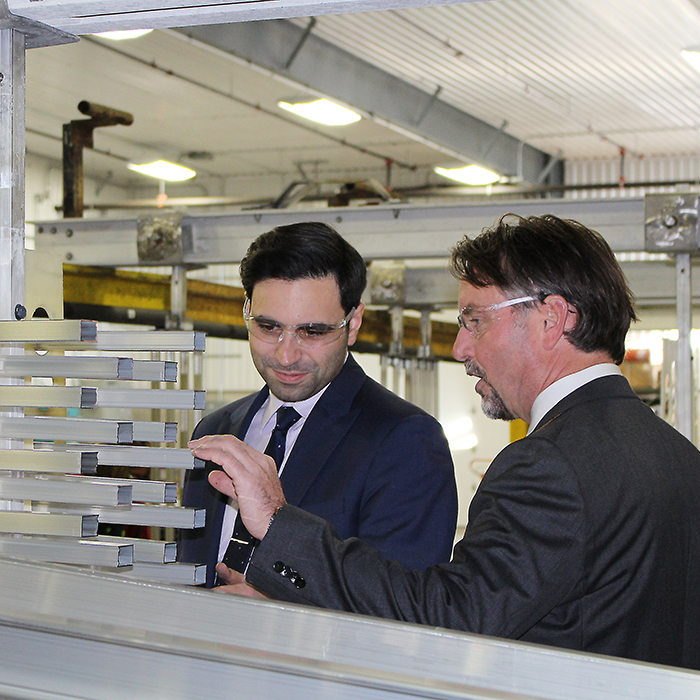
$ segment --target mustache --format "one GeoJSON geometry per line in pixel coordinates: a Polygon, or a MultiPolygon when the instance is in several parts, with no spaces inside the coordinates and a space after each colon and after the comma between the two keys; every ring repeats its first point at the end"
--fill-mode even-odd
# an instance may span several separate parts
{"type": "Polygon", "coordinates": [[[465,369],[468,375],[477,377],[486,380],[486,374],[483,368],[473,359],[467,359],[464,363],[465,369]]]}
{"type": "Polygon", "coordinates": [[[290,365],[283,365],[271,359],[265,358],[263,361],[264,366],[276,371],[298,373],[305,373],[312,372],[316,369],[316,365],[313,363],[301,362],[297,362],[290,365]]]}

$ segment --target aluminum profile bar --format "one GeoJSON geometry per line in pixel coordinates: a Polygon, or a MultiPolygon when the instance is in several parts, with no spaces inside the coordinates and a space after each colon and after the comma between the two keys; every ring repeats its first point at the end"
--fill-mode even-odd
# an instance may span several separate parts
{"type": "MultiPolygon", "coordinates": [[[[452,247],[467,234],[476,235],[485,227],[491,226],[506,212],[511,211],[526,217],[552,214],[562,218],[573,219],[599,232],[616,252],[644,250],[644,198],[623,199],[539,199],[472,204],[422,205],[405,204],[301,210],[261,210],[219,214],[189,214],[183,217],[182,225],[192,232],[193,249],[183,253],[183,264],[239,263],[251,243],[262,231],[308,219],[332,224],[367,260],[405,258],[438,258],[446,260],[452,247]]],[[[57,229],[57,235],[36,235],[37,248],[53,251],[75,264],[112,266],[143,265],[136,253],[138,219],[73,219],[50,222],[50,227],[57,229]],[[125,245],[124,241],[132,241],[134,247],[125,245]]]]}
{"type": "Polygon", "coordinates": [[[19,356],[0,356],[0,377],[52,377],[85,379],[118,380],[159,381],[173,382],[177,380],[177,361],[135,360],[123,357],[51,356],[21,355],[19,356]]]}
{"type": "Polygon", "coordinates": [[[92,388],[73,386],[0,386],[0,406],[85,409],[94,408],[97,402],[97,390],[92,388]]]}
{"type": "MultiPolygon", "coordinates": [[[[132,502],[145,503],[176,503],[178,487],[175,482],[169,482],[134,479],[129,479],[102,477],[90,478],[90,482],[97,484],[108,484],[114,486],[128,486],[131,490],[131,496],[132,502]]],[[[82,483],[86,479],[76,476],[65,476],[64,480],[72,482],[82,483]]],[[[80,501],[83,503],[88,503],[92,501],[80,501]]]]}
{"type": "Polygon", "coordinates": [[[177,438],[177,422],[136,421],[133,421],[133,440],[136,441],[170,443],[176,442],[177,438]]]}
{"type": "Polygon", "coordinates": [[[115,544],[128,544],[133,546],[133,557],[135,562],[158,564],[174,563],[177,558],[177,544],[173,542],[135,538],[107,536],[108,535],[98,535],[96,539],[100,542],[105,542],[115,544]]]}
{"type": "Polygon", "coordinates": [[[131,506],[119,507],[101,507],[96,506],[84,507],[61,507],[61,513],[76,515],[97,515],[100,522],[114,524],[137,525],[152,527],[169,527],[181,529],[192,529],[203,527],[205,522],[205,509],[186,508],[168,505],[145,505],[135,504],[131,506]]]}
{"type": "Polygon", "coordinates": [[[181,585],[200,585],[206,583],[206,564],[175,563],[159,564],[144,562],[135,562],[129,570],[114,572],[127,578],[155,581],[163,583],[181,585]]]}
{"type": "Polygon", "coordinates": [[[430,698],[434,700],[620,700],[627,697],[637,700],[696,700],[700,695],[700,674],[693,671],[437,628],[288,604],[217,594],[204,590],[127,580],[113,573],[88,572],[55,565],[0,559],[0,579],[3,583],[3,604],[0,613],[0,686],[7,697],[20,697],[17,687],[36,699],[56,696],[85,698],[166,697],[170,700],[207,700],[215,688],[235,688],[235,696],[261,698],[359,700],[395,700],[399,698],[430,698]]]}
{"type": "MultiPolygon", "coordinates": [[[[50,0],[41,3],[34,0],[8,0],[9,9],[16,15],[47,24],[51,27],[72,34],[85,34],[120,29],[144,27],[159,28],[201,24],[257,21],[259,20],[388,9],[400,7],[417,7],[436,4],[436,0],[364,0],[243,0],[196,0],[186,3],[150,0],[50,0]]],[[[457,3],[465,0],[439,0],[440,4],[457,3]]]]}
{"type": "Polygon", "coordinates": [[[197,331],[100,331],[97,336],[96,348],[100,350],[119,351],[160,351],[165,352],[170,351],[174,352],[205,351],[205,334],[197,331]]]}
{"type": "Polygon", "coordinates": [[[141,360],[133,360],[133,380],[174,382],[177,381],[177,362],[171,361],[141,360]]]}
{"type": "Polygon", "coordinates": [[[96,446],[92,446],[92,451],[52,451],[39,449],[35,450],[0,450],[0,469],[24,472],[71,474],[91,475],[96,474],[97,458],[96,446]]]}
{"type": "Polygon", "coordinates": [[[20,511],[0,511],[0,532],[30,535],[46,535],[72,537],[91,537],[97,535],[98,523],[97,515],[92,513],[82,514],[68,513],[70,514],[20,511]]]}
{"type": "Polygon", "coordinates": [[[133,371],[134,361],[130,358],[70,356],[47,356],[26,355],[22,356],[0,356],[0,377],[50,377],[112,380],[123,379],[128,380],[133,379],[133,371]]]}
{"type": "MultiPolygon", "coordinates": [[[[170,409],[201,410],[205,409],[205,391],[166,389],[139,389],[97,388],[96,393],[96,406],[100,408],[157,408],[170,409]]],[[[0,400],[2,397],[2,391],[0,387],[0,400]]]]}
{"type": "Polygon", "coordinates": [[[99,541],[61,537],[26,536],[18,537],[11,535],[0,535],[0,556],[29,560],[79,565],[87,565],[105,567],[127,567],[133,564],[133,545],[126,543],[108,543],[99,541]]]}
{"type": "Polygon", "coordinates": [[[135,438],[132,422],[127,421],[69,418],[28,416],[30,417],[0,417],[0,437],[19,438],[41,440],[88,440],[100,443],[117,444],[131,443],[135,439],[142,439],[147,440],[149,438],[135,438]]]}
{"type": "Polygon", "coordinates": [[[42,343],[47,342],[90,342],[95,341],[97,334],[97,325],[96,321],[74,320],[25,320],[20,322],[14,321],[0,321],[0,342],[42,343]]]}
{"type": "Polygon", "coordinates": [[[108,446],[89,444],[72,443],[68,445],[54,444],[55,451],[64,449],[82,451],[97,451],[98,464],[114,466],[134,466],[154,468],[185,469],[202,469],[205,465],[204,461],[193,456],[190,450],[183,448],[132,446],[108,446]]]}
{"type": "Polygon", "coordinates": [[[132,484],[102,482],[85,477],[65,477],[33,474],[19,477],[0,475],[0,498],[48,502],[98,505],[103,506],[123,506],[132,504],[132,484]]]}

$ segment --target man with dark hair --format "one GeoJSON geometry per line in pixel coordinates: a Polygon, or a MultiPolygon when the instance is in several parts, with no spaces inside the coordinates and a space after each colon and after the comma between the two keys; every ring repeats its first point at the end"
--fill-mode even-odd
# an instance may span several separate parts
{"type": "MultiPolygon", "coordinates": [[[[237,443],[233,435],[272,457],[287,501],[331,522],[343,538],[358,537],[375,547],[383,559],[400,561],[405,567],[423,569],[450,557],[457,517],[456,488],[452,460],[443,431],[436,419],[369,379],[347,350],[357,339],[364,307],[360,299],[366,285],[366,266],[360,254],[332,228],[323,223],[310,222],[278,227],[256,238],[241,262],[240,274],[246,294],[244,310],[253,362],[266,384],[261,391],[222,408],[204,418],[194,431],[193,438],[215,434],[237,443]]],[[[181,561],[208,562],[207,586],[216,585],[214,564],[223,561],[234,570],[245,571],[257,542],[241,521],[235,500],[225,498],[208,484],[207,473],[215,466],[210,463],[207,470],[190,472],[183,492],[183,506],[207,507],[206,528],[183,533],[179,553],[181,561]]]]}
{"type": "Polygon", "coordinates": [[[383,563],[371,547],[356,540],[342,541],[325,522],[286,504],[264,457],[243,445],[223,445],[213,437],[191,443],[195,454],[215,461],[226,470],[211,473],[211,482],[226,494],[235,489],[244,501],[243,518],[261,542],[245,577],[222,569],[229,591],[260,596],[259,590],[278,599],[700,670],[700,452],[637,398],[615,364],[622,360],[624,336],[634,315],[630,291],[611,251],[599,235],[574,222],[547,216],[524,219],[507,217],[474,239],[465,239],[454,250],[452,266],[460,281],[460,329],[452,352],[479,381],[476,386],[489,413],[502,418],[520,417],[531,425],[528,436],[506,447],[490,465],[473,499],[465,538],[455,546],[452,562],[410,573],[394,562],[383,563]]]}

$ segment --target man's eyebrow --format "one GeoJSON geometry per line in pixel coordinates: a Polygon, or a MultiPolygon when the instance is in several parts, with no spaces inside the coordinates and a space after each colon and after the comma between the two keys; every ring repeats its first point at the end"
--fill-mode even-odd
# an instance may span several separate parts
{"type": "Polygon", "coordinates": [[[278,324],[280,323],[276,320],[261,314],[259,315],[254,315],[251,317],[258,321],[262,321],[270,323],[278,324]]]}

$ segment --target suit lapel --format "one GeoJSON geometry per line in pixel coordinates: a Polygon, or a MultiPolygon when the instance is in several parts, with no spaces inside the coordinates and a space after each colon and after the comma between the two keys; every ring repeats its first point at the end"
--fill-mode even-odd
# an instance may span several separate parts
{"type": "Polygon", "coordinates": [[[338,445],[353,425],[360,411],[357,407],[353,409],[353,402],[366,377],[365,373],[350,355],[339,375],[333,380],[308,417],[287,460],[281,479],[286,499],[291,505],[298,505],[338,445]]]}

